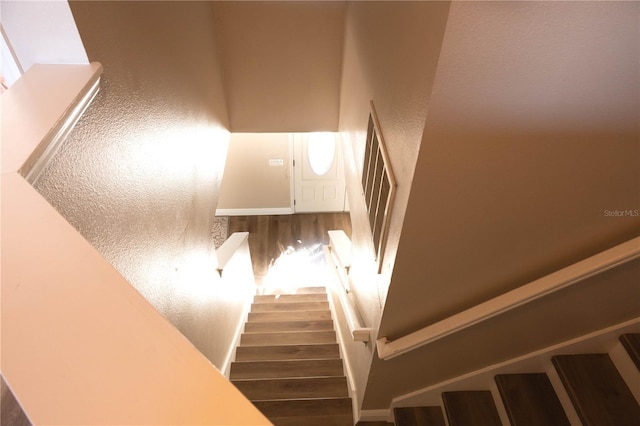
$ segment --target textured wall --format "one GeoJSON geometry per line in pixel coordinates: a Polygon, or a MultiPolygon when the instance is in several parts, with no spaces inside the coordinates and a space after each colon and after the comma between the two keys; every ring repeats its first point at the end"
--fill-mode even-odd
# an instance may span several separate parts
{"type": "MultiPolygon", "coordinates": [[[[449,8],[448,2],[351,2],[347,7],[340,121],[340,131],[344,141],[347,184],[352,224],[353,254],[354,258],[350,272],[353,290],[357,297],[366,325],[372,327],[378,326],[397,249],[426,117],[427,109],[449,8]],[[368,220],[362,193],[361,172],[370,106],[369,100],[374,101],[398,185],[390,228],[382,275],[378,277],[368,220]]],[[[355,342],[347,347],[357,376],[359,390],[363,392],[375,345],[364,346],[355,342]]]]}
{"type": "Polygon", "coordinates": [[[213,30],[212,4],[204,2],[71,2],[71,8],[90,60],[102,62],[104,71],[100,93],[39,179],[36,187],[162,314],[182,331],[210,360],[219,365],[225,357],[237,321],[225,308],[238,303],[239,294],[225,291],[214,275],[215,255],[210,233],[229,136],[226,108],[213,30]]]}

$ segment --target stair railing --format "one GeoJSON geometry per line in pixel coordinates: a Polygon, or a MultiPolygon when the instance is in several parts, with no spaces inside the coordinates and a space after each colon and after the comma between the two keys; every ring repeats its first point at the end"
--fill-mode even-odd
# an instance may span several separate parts
{"type": "Polygon", "coordinates": [[[243,244],[248,241],[249,232],[237,232],[229,236],[225,241],[216,251],[218,263],[217,270],[221,278],[222,277],[224,268],[225,268],[234,255],[243,244]]]}
{"type": "Polygon", "coordinates": [[[376,345],[379,358],[383,360],[391,359],[455,333],[558,291],[634,259],[640,257],[640,236],[633,239],[522,286],[461,312],[392,341],[385,337],[377,338],[376,345]]]}
{"type": "Polygon", "coordinates": [[[337,274],[339,285],[337,291],[338,298],[353,340],[366,343],[370,341],[372,329],[364,325],[358,310],[357,305],[351,294],[349,278],[349,272],[351,265],[351,241],[342,230],[328,231],[330,242],[328,258],[335,268],[337,274]]]}

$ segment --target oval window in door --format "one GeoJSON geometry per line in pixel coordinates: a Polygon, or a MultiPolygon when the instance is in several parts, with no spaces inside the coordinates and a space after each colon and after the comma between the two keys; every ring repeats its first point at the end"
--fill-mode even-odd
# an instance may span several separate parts
{"type": "Polygon", "coordinates": [[[335,159],[336,143],[336,137],[335,133],[327,132],[317,132],[308,134],[307,149],[308,160],[312,170],[316,175],[321,176],[325,175],[331,168],[335,159]]]}

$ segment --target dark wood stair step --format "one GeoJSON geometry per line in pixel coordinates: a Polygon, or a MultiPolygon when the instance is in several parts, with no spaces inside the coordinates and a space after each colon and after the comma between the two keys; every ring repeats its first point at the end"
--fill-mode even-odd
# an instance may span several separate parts
{"type": "Polygon", "coordinates": [[[490,391],[458,391],[454,392],[444,392],[442,395],[446,413],[450,426],[502,426],[492,395],[490,391]]]}
{"type": "Polygon", "coordinates": [[[442,410],[439,406],[424,406],[420,407],[398,407],[394,408],[395,426],[446,426],[442,410]]]}
{"type": "Polygon", "coordinates": [[[295,311],[314,311],[329,310],[329,306],[328,302],[289,302],[287,303],[253,303],[251,309],[251,313],[264,312],[272,312],[295,311]]]}
{"type": "Polygon", "coordinates": [[[337,341],[335,331],[332,330],[328,331],[316,331],[294,332],[259,333],[242,333],[240,346],[267,346],[280,345],[303,344],[317,344],[334,343],[337,341]]]}
{"type": "Polygon", "coordinates": [[[300,345],[257,346],[238,347],[236,351],[236,361],[282,360],[291,359],[331,359],[340,358],[338,343],[332,344],[300,345]]]}
{"type": "Polygon", "coordinates": [[[284,321],[307,321],[328,320],[332,320],[330,310],[310,310],[308,311],[260,312],[250,312],[248,315],[248,322],[266,322],[275,321],[279,322],[284,321]]]}
{"type": "Polygon", "coordinates": [[[325,398],[348,397],[348,391],[346,377],[342,376],[340,377],[289,378],[275,379],[233,380],[231,381],[250,401],[301,398],[325,398]]]}
{"type": "MultiPolygon", "coordinates": [[[[252,402],[263,414],[271,420],[279,418],[294,418],[303,419],[307,417],[326,416],[330,415],[347,416],[352,417],[352,404],[350,398],[319,398],[316,399],[269,400],[257,401],[252,402]]],[[[305,424],[302,420],[299,424],[303,425],[305,424]]]]}
{"type": "Polygon", "coordinates": [[[581,420],[585,426],[640,425],[640,407],[613,363],[608,354],[582,354],[578,355],[561,355],[552,357],[553,363],[581,420]]]}
{"type": "Polygon", "coordinates": [[[28,418],[9,387],[2,376],[0,376],[0,424],[3,426],[32,426],[32,424],[28,418]]]}
{"type": "Polygon", "coordinates": [[[333,330],[333,320],[318,320],[316,321],[279,321],[257,322],[249,322],[245,324],[245,333],[264,332],[273,332],[296,331],[326,331],[333,330]]]}
{"type": "Polygon", "coordinates": [[[540,426],[544,425],[563,426],[570,426],[570,423],[547,375],[543,373],[533,373],[529,374],[514,374],[496,375],[495,380],[512,426],[540,426]]]}
{"type": "Polygon", "coordinates": [[[295,294],[273,295],[256,295],[254,298],[254,303],[271,303],[312,302],[327,302],[327,293],[321,293],[323,294],[317,293],[319,294],[295,294]]]}
{"type": "Polygon", "coordinates": [[[231,363],[230,380],[241,379],[303,377],[340,376],[344,375],[343,365],[341,359],[320,359],[316,360],[295,360],[273,361],[255,361],[235,362],[231,363]]]}
{"type": "Polygon", "coordinates": [[[639,371],[640,369],[640,333],[634,333],[630,334],[625,334],[619,337],[620,341],[631,358],[639,371]]]}

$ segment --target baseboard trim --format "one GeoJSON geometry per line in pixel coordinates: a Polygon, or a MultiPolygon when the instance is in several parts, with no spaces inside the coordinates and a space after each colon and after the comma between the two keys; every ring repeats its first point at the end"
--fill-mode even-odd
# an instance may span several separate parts
{"type": "Polygon", "coordinates": [[[244,216],[267,215],[278,215],[293,214],[294,212],[293,207],[284,207],[280,208],[257,208],[235,209],[217,209],[215,215],[218,216],[244,216]]]}
{"type": "Polygon", "coordinates": [[[246,305],[240,318],[237,326],[235,332],[235,336],[233,340],[232,344],[228,351],[224,361],[218,370],[228,379],[230,378],[230,368],[232,363],[235,359],[236,350],[240,343],[241,338],[244,331],[246,320],[251,307],[251,300],[246,305]]]}

